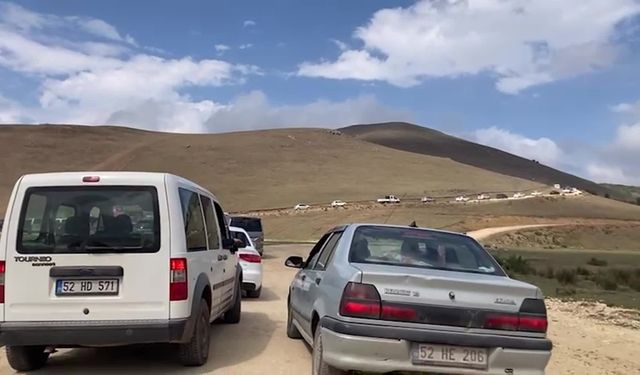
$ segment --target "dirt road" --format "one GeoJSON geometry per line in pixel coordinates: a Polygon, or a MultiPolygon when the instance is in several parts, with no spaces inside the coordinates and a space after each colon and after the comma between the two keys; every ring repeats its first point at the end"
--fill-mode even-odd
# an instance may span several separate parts
{"type": "Polygon", "coordinates": [[[503,233],[516,231],[526,229],[554,226],[563,225],[561,224],[535,224],[531,225],[522,225],[510,226],[498,227],[486,228],[478,230],[467,232],[468,235],[474,238],[479,241],[487,238],[491,236],[503,233]]]}
{"type": "MultiPolygon", "coordinates": [[[[303,342],[288,339],[285,334],[286,311],[285,307],[288,285],[295,271],[284,267],[283,260],[289,255],[304,255],[312,245],[278,245],[267,247],[265,251],[264,269],[265,275],[263,295],[259,300],[244,299],[242,321],[237,325],[214,324],[212,331],[212,344],[209,363],[201,368],[186,369],[176,364],[171,347],[163,345],[138,347],[62,350],[52,356],[47,367],[38,373],[47,374],[132,374],[136,373],[173,374],[241,374],[245,375],[284,374],[306,375],[310,373],[310,352],[303,342]]],[[[620,311],[597,305],[561,302],[553,300],[549,302],[550,335],[555,345],[552,359],[547,374],[631,374],[640,373],[640,330],[614,325],[608,317],[620,315],[620,311]]],[[[0,374],[13,374],[2,351],[0,358],[0,374]]]]}

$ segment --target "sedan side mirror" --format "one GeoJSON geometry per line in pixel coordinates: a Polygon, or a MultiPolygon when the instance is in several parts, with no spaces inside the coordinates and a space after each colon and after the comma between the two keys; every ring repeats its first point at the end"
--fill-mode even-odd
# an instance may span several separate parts
{"type": "Polygon", "coordinates": [[[287,258],[285,262],[285,266],[293,268],[302,268],[304,263],[304,261],[302,257],[298,256],[291,256],[287,258]]]}

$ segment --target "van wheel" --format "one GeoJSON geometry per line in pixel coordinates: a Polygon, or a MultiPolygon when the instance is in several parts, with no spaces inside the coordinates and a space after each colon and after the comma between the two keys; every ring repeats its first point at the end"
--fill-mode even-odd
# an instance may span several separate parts
{"type": "Polygon", "coordinates": [[[200,304],[200,310],[195,325],[193,334],[189,342],[179,345],[179,358],[181,363],[185,366],[202,366],[207,362],[209,353],[210,337],[210,325],[209,323],[210,315],[207,301],[203,299],[200,304]]]}
{"type": "Polygon", "coordinates": [[[241,293],[242,293],[239,282],[236,282],[236,290],[234,294],[234,303],[231,309],[227,311],[224,315],[223,319],[224,323],[231,324],[236,324],[240,322],[241,316],[241,293]]]}
{"type": "Polygon", "coordinates": [[[261,294],[262,287],[259,288],[254,290],[251,290],[247,291],[247,297],[252,298],[259,298],[261,294]]]}
{"type": "Polygon", "coordinates": [[[287,323],[287,336],[292,339],[298,339],[302,338],[302,337],[298,329],[293,323],[293,314],[291,306],[289,304],[288,308],[287,323]]]}
{"type": "Polygon", "coordinates": [[[46,363],[50,353],[45,352],[45,346],[6,346],[6,353],[7,359],[11,367],[17,371],[33,371],[42,368],[46,363]]]}
{"type": "Polygon", "coordinates": [[[315,334],[313,346],[312,361],[312,375],[342,375],[348,373],[345,371],[343,371],[331,366],[324,361],[323,356],[323,348],[321,331],[321,327],[317,327],[315,334]]]}

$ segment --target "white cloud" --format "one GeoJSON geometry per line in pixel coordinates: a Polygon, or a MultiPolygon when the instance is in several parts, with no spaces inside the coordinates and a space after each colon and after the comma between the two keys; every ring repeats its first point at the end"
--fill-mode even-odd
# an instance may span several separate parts
{"type": "Polygon", "coordinates": [[[627,178],[622,168],[615,166],[602,164],[602,163],[595,162],[587,165],[586,171],[589,178],[596,182],[609,183],[632,183],[631,179],[627,178]]]}
{"type": "Polygon", "coordinates": [[[640,100],[633,103],[621,103],[611,106],[610,109],[615,113],[628,116],[640,120],[640,100]]]}
{"type": "Polygon", "coordinates": [[[252,20],[245,20],[243,23],[243,27],[251,27],[256,25],[256,22],[252,20]]]}
{"type": "Polygon", "coordinates": [[[496,148],[530,159],[534,159],[549,165],[557,165],[563,157],[563,153],[560,147],[552,140],[548,138],[544,138],[533,139],[502,129],[495,127],[491,127],[477,130],[473,134],[472,138],[479,143],[496,148]]]}
{"type": "Polygon", "coordinates": [[[249,49],[253,47],[253,44],[249,43],[245,43],[247,44],[242,44],[238,46],[238,49],[242,50],[249,49]]]}
{"type": "Polygon", "coordinates": [[[345,51],[349,49],[349,46],[345,43],[337,39],[331,39],[331,40],[341,51],[345,51]]]}
{"type": "Polygon", "coordinates": [[[377,11],[366,25],[357,28],[353,36],[362,42],[362,49],[345,49],[335,61],[305,62],[299,66],[298,75],[339,79],[380,80],[402,87],[415,85],[430,77],[456,77],[461,75],[487,73],[497,76],[496,88],[505,93],[515,93],[529,87],[588,72],[613,63],[621,49],[611,41],[621,21],[640,13],[640,3],[634,0],[538,0],[534,1],[516,0],[443,0],[439,1],[421,0],[406,8],[391,8],[377,11]]]}
{"type": "Polygon", "coordinates": [[[227,45],[223,44],[216,44],[214,47],[217,52],[222,53],[229,50],[231,48],[227,45]]]}
{"type": "Polygon", "coordinates": [[[127,37],[122,37],[116,28],[103,21],[73,16],[64,17],[36,13],[12,4],[0,3],[1,10],[0,17],[0,66],[40,80],[38,106],[23,107],[5,98],[0,97],[0,122],[52,122],[98,124],[125,119],[133,120],[128,125],[144,128],[167,130],[187,130],[200,131],[204,122],[219,105],[208,100],[194,101],[183,91],[194,86],[217,86],[242,83],[248,75],[261,74],[258,67],[232,64],[225,61],[210,59],[197,60],[187,57],[169,59],[137,51],[126,44],[127,37]],[[63,37],[69,27],[77,27],[72,40],[63,37]]]}
{"type": "Polygon", "coordinates": [[[333,128],[337,126],[366,123],[390,121],[411,121],[411,113],[385,107],[372,96],[361,96],[341,101],[318,100],[310,103],[298,105],[272,105],[262,91],[254,91],[240,96],[228,104],[214,111],[206,124],[207,130],[215,132],[239,130],[261,129],[279,127],[325,127],[333,128]]]}

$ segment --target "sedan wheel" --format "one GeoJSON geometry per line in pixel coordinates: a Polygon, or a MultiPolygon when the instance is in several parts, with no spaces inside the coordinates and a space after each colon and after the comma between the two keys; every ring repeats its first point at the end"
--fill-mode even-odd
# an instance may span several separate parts
{"type": "Polygon", "coordinates": [[[346,372],[335,368],[326,363],[323,358],[323,345],[322,340],[321,327],[317,327],[314,339],[313,351],[312,364],[312,375],[341,375],[346,374],[346,372]]]}

